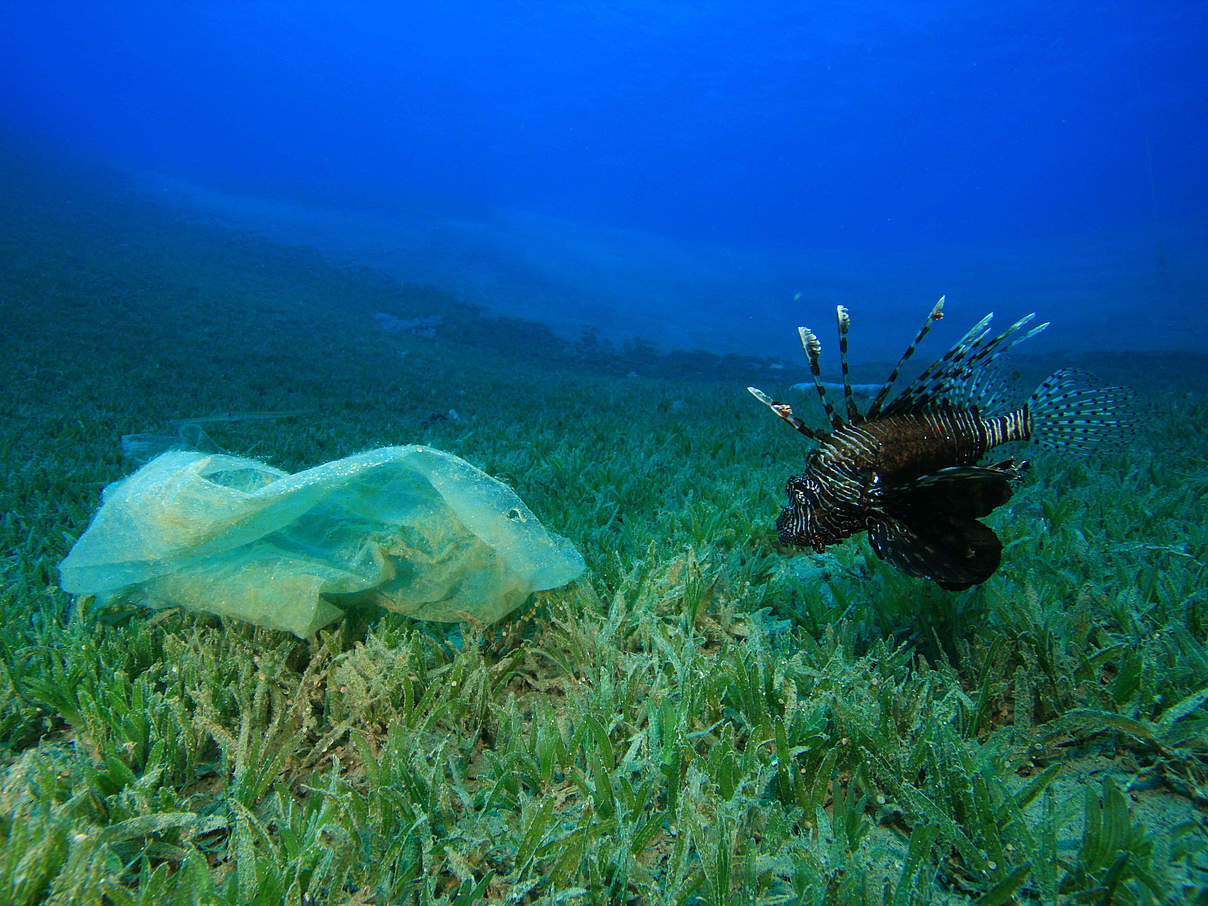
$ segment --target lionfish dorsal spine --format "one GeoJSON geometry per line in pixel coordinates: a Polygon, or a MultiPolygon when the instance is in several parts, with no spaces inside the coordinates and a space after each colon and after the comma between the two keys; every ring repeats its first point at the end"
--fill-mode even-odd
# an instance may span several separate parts
{"type": "Polygon", "coordinates": [[[895,413],[938,405],[971,407],[986,413],[996,401],[1002,389],[990,366],[1013,347],[1048,327],[1047,322],[1026,331],[1022,330],[1035,318],[1034,312],[1018,320],[997,335],[988,328],[992,314],[985,317],[956,344],[905,389],[887,409],[887,413],[895,413]]]}
{"type": "Polygon", "coordinates": [[[848,357],[848,334],[850,327],[850,314],[846,307],[840,305],[836,307],[842,379],[845,407],[848,423],[853,425],[861,423],[863,419],[854,400],[851,384],[848,357]]]}
{"type": "Polygon", "coordinates": [[[1016,345],[1030,338],[1049,326],[1049,322],[1045,322],[1020,336],[1014,336],[1037,316],[1031,313],[1016,321],[1000,334],[986,343],[984,347],[969,357],[961,373],[966,375],[983,373],[985,367],[1003,355],[1016,345]]]}
{"type": "Polygon", "coordinates": [[[890,403],[885,412],[889,414],[918,409],[937,398],[953,373],[979,345],[989,333],[989,324],[994,315],[993,311],[981,319],[938,359],[930,365],[920,374],[890,403]]]}
{"type": "Polygon", "coordinates": [[[913,340],[907,348],[875,396],[865,417],[868,421],[876,418],[900,374],[902,368],[914,353],[918,346],[930,330],[933,323],[943,318],[943,307],[947,296],[941,296],[929,314],[913,340]]]}
{"type": "Polygon", "coordinates": [[[817,431],[809,427],[794,414],[789,404],[774,400],[761,390],[752,386],[747,386],[748,390],[753,396],[796,430],[808,438],[815,440],[823,440],[827,435],[823,432],[817,431]]]}
{"type": "Polygon", "coordinates": [[[985,344],[984,348],[970,357],[968,363],[959,372],[951,375],[945,388],[949,395],[969,406],[975,406],[984,412],[992,411],[999,404],[1004,385],[996,379],[991,366],[1016,345],[1036,335],[1048,327],[1050,322],[1045,322],[1021,334],[1018,332],[1036,317],[1034,312],[1018,320],[999,335],[985,344]]]}
{"type": "Polygon", "coordinates": [[[799,327],[798,331],[809,365],[813,382],[830,424],[835,429],[841,428],[844,424],[842,418],[838,415],[830,401],[821,380],[820,363],[821,344],[816,335],[807,327],[799,327]]]}

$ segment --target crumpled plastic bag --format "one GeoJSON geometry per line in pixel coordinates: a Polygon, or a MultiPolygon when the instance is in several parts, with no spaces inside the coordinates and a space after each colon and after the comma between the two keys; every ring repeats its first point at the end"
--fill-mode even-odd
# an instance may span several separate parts
{"type": "Polygon", "coordinates": [[[305,636],[341,617],[341,605],[367,602],[423,620],[494,622],[522,604],[533,591],[558,587],[581,575],[586,565],[570,541],[547,531],[511,489],[455,456],[432,448],[413,446],[379,448],[292,474],[247,458],[180,450],[161,454],[128,477],[105,487],[101,509],[60,566],[61,588],[74,595],[92,594],[102,602],[131,601],[155,607],[173,606],[236,618],[305,636]]]}

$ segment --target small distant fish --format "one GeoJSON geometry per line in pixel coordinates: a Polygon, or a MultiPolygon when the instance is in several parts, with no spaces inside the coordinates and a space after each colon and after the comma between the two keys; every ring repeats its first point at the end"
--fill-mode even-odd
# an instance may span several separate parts
{"type": "Polygon", "coordinates": [[[308,409],[289,410],[227,412],[223,412],[202,416],[169,420],[169,424],[181,426],[281,419],[293,418],[309,414],[314,410],[308,409]]]}
{"type": "Polygon", "coordinates": [[[1023,406],[1012,407],[1003,401],[1006,388],[991,366],[1014,346],[1047,328],[1048,322],[1026,329],[1036,316],[1028,315],[996,335],[989,329],[992,313],[983,318],[940,358],[886,404],[902,368],[935,322],[942,318],[945,299],[941,298],[863,414],[852,396],[847,357],[848,309],[837,307],[839,342],[846,419],[834,410],[819,374],[820,343],[813,331],[798,328],[815,386],[833,431],[810,429],[784,404],[749,386],[748,391],[799,432],[819,444],[808,456],[805,471],[787,480],[788,503],[775,522],[781,541],[818,552],[865,530],[877,556],[910,575],[928,579],[949,590],[962,590],[987,580],[1000,565],[1002,545],[995,532],[979,520],[1010,499],[1029,463],[1008,458],[986,465],[976,464],[989,450],[1007,442],[1031,440],[1052,450],[1081,453],[1128,437],[1127,390],[1101,384],[1085,373],[1061,369],[1042,382],[1023,406]]]}

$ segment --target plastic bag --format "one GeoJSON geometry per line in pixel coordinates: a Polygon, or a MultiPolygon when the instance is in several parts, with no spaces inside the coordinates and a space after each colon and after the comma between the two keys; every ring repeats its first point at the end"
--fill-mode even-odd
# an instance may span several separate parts
{"type": "Polygon", "coordinates": [[[237,618],[304,637],[342,616],[341,604],[368,602],[423,620],[493,622],[522,604],[533,591],[561,586],[584,572],[584,559],[568,540],[547,531],[511,489],[455,456],[426,446],[379,448],[293,474],[241,457],[185,451],[166,452],[104,490],[102,507],[60,566],[61,588],[72,594],[95,594],[101,602],[132,601],[156,607],[174,606],[237,618]]]}

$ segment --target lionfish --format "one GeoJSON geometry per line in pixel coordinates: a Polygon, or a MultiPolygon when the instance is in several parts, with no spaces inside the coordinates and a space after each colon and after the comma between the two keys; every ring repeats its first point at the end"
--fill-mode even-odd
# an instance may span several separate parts
{"type": "Polygon", "coordinates": [[[783,403],[750,386],[747,390],[800,433],[819,443],[809,454],[804,472],[790,477],[786,488],[789,500],[776,521],[780,541],[819,552],[865,530],[876,555],[909,575],[929,579],[948,591],[965,589],[988,579],[1000,565],[1002,545],[994,531],[979,520],[1009,500],[1029,464],[1010,457],[988,464],[977,464],[989,450],[1007,442],[1031,440],[1054,451],[1082,452],[1123,437],[1127,393],[1122,388],[1103,385],[1085,373],[1062,369],[1043,380],[1023,406],[1013,407],[1004,401],[1006,388],[993,367],[1004,353],[1048,327],[1048,322],[1028,328],[1036,315],[1030,314],[995,335],[989,326],[993,313],[986,315],[946,352],[887,403],[902,368],[944,310],[941,297],[863,414],[854,402],[847,361],[848,310],[837,307],[839,345],[846,419],[834,409],[820,378],[818,337],[806,327],[798,328],[814,384],[833,430],[828,432],[808,427],[783,403]]]}

